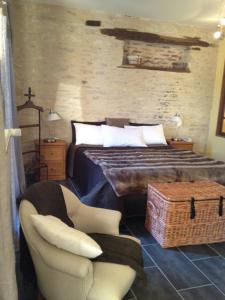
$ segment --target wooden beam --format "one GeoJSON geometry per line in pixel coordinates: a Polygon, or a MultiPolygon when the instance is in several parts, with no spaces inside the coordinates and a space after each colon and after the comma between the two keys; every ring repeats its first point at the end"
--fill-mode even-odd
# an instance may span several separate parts
{"type": "MultiPolygon", "coordinates": [[[[200,38],[198,37],[185,37],[181,38],[166,36],[151,33],[132,30],[120,28],[105,28],[100,30],[102,34],[110,36],[114,36],[116,39],[121,40],[132,40],[145,42],[152,43],[159,43],[175,45],[188,46],[193,46],[206,47],[213,46],[208,43],[208,42],[200,40],[200,38]]],[[[194,47],[193,50],[195,50],[194,47]]]]}

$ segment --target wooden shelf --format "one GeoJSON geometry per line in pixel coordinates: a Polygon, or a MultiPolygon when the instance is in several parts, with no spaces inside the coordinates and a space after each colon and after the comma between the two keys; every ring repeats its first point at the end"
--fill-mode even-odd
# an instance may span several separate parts
{"type": "Polygon", "coordinates": [[[36,150],[30,150],[22,152],[22,154],[36,153],[40,153],[36,150]]]}
{"type": "Polygon", "coordinates": [[[186,73],[190,73],[190,70],[188,68],[182,69],[176,69],[168,68],[152,67],[141,65],[137,65],[125,64],[117,67],[120,68],[134,69],[138,69],[155,70],[162,71],[175,72],[186,73]]]}
{"type": "Polygon", "coordinates": [[[39,124],[30,124],[28,125],[24,125],[18,126],[21,128],[26,128],[39,127],[39,124]]]}

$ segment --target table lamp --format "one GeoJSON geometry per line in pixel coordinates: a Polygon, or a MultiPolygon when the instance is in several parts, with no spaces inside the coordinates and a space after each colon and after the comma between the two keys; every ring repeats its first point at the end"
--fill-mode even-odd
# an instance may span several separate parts
{"type": "Polygon", "coordinates": [[[176,113],[172,118],[172,120],[176,125],[176,129],[175,138],[174,136],[173,140],[178,141],[180,140],[178,136],[178,132],[180,127],[182,126],[183,122],[181,117],[180,114],[176,113]]]}
{"type": "MultiPolygon", "coordinates": [[[[59,114],[51,109],[50,109],[47,117],[47,121],[51,122],[60,120],[61,118],[59,114]]],[[[50,142],[48,143],[56,142],[57,138],[54,136],[54,132],[52,132],[50,133],[51,130],[49,130],[49,137],[45,139],[44,138],[44,142],[50,142]]],[[[55,128],[54,127],[53,128],[50,124],[51,129],[55,128]]]]}

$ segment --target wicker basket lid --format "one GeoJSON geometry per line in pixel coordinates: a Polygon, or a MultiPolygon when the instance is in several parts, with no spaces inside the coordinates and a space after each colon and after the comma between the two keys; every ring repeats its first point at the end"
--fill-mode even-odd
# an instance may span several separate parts
{"type": "Polygon", "coordinates": [[[160,183],[152,183],[148,185],[149,191],[153,191],[158,194],[163,198],[168,201],[181,201],[190,200],[193,196],[197,200],[217,199],[221,196],[225,197],[225,186],[224,186],[212,181],[196,181],[192,182],[182,182],[160,183]]]}

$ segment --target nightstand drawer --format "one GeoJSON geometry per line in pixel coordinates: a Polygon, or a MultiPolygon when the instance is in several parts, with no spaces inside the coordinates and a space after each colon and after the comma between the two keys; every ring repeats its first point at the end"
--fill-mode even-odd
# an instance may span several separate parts
{"type": "Polygon", "coordinates": [[[57,162],[59,161],[53,162],[49,162],[49,161],[45,163],[48,165],[48,173],[49,177],[52,175],[59,175],[63,173],[64,171],[64,162],[57,162]]]}
{"type": "Polygon", "coordinates": [[[193,144],[173,144],[172,146],[177,149],[188,150],[190,150],[190,152],[193,148],[193,144]]]}
{"type": "Polygon", "coordinates": [[[44,170],[44,168],[40,170],[40,176],[41,180],[46,180],[47,177],[50,181],[51,180],[64,180],[65,178],[65,166],[63,162],[57,162],[59,161],[53,162],[55,161],[49,162],[50,161],[46,162],[46,163],[48,167],[47,169],[45,168],[44,170]],[[47,172],[48,172],[48,176],[47,176],[47,172]]]}
{"type": "Polygon", "coordinates": [[[41,150],[41,160],[48,160],[46,161],[53,160],[62,160],[64,157],[64,147],[42,147],[41,150]]]}
{"type": "Polygon", "coordinates": [[[167,140],[167,143],[171,146],[176,149],[185,150],[187,150],[192,151],[193,149],[193,142],[189,142],[181,140],[182,141],[167,140]]]}

